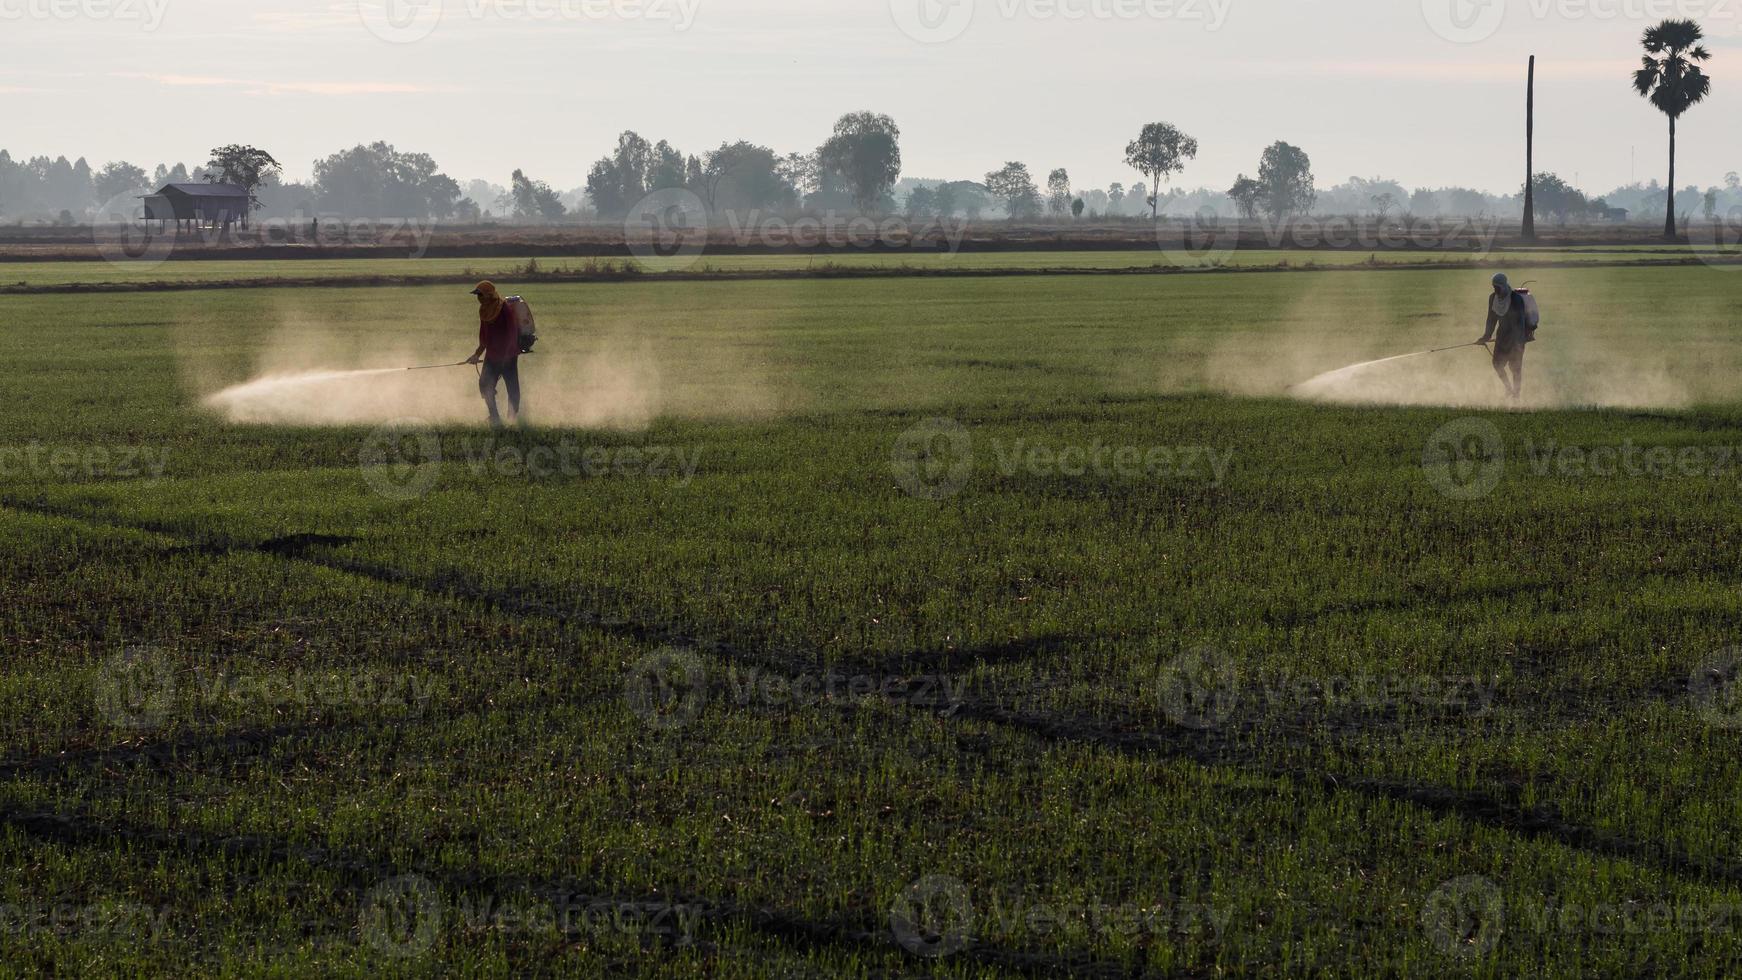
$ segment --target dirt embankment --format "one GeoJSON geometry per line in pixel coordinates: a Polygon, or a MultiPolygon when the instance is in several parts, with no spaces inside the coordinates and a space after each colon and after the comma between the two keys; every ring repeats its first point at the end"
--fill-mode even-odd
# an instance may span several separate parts
{"type": "MultiPolygon", "coordinates": [[[[1466,251],[1528,248],[1678,247],[1662,240],[1661,232],[1635,225],[1594,225],[1543,230],[1535,240],[1524,240],[1515,227],[1462,219],[1303,218],[1284,223],[1181,220],[1021,224],[854,217],[771,216],[762,221],[715,226],[708,231],[704,249],[712,256],[845,253],[1004,252],[1253,249],[1348,252],[1466,251]]],[[[248,229],[168,233],[174,260],[408,258],[519,258],[528,257],[625,258],[651,250],[647,237],[628,239],[622,224],[572,225],[553,227],[458,227],[387,221],[313,225],[267,221],[248,229]]],[[[126,245],[119,228],[0,228],[0,262],[91,261],[126,245]]]]}

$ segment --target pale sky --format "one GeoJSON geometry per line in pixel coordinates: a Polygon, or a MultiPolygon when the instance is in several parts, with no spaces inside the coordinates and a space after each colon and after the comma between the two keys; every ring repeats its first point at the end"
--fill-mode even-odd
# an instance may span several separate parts
{"type": "Polygon", "coordinates": [[[505,182],[514,167],[562,188],[576,187],[625,127],[693,154],[741,138],[784,151],[815,149],[841,113],[865,108],[893,115],[903,132],[904,177],[975,179],[1013,159],[1039,175],[1064,165],[1080,190],[1137,179],[1121,163],[1124,145],[1147,121],[1170,120],[1202,143],[1178,185],[1225,188],[1278,138],[1306,148],[1322,187],[1354,175],[1394,177],[1408,187],[1462,185],[1509,193],[1521,185],[1525,60],[1538,54],[1538,165],[1597,193],[1628,181],[1633,148],[1641,181],[1666,176],[1667,121],[1629,87],[1642,29],[1665,16],[1694,16],[1711,37],[1714,95],[1681,121],[1679,183],[1715,184],[1742,159],[1742,0],[361,0],[0,0],[0,145],[16,157],[34,154],[196,164],[218,143],[251,143],[275,153],[293,178],[307,177],[315,158],[375,139],[431,154],[451,177],[505,182]]]}

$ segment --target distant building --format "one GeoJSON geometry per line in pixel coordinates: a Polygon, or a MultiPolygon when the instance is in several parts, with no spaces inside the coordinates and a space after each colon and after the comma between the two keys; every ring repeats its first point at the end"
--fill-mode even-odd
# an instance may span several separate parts
{"type": "Polygon", "coordinates": [[[1624,223],[1628,221],[1630,212],[1629,209],[1621,208],[1604,208],[1599,211],[1599,215],[1602,220],[1611,222],[1624,223]]]}
{"type": "Polygon", "coordinates": [[[146,220],[197,224],[207,223],[219,227],[246,221],[250,208],[249,192],[244,188],[236,185],[213,183],[181,183],[166,185],[155,194],[144,197],[144,216],[146,220]]]}

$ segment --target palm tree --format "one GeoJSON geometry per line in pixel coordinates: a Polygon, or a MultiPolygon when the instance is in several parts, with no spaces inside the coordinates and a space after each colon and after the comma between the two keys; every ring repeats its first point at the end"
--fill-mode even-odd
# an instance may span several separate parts
{"type": "Polygon", "coordinates": [[[1677,119],[1687,110],[1705,99],[1710,90],[1710,80],[1697,63],[1709,60],[1710,52],[1700,44],[1704,37],[1702,28],[1692,20],[1666,20],[1644,32],[1642,41],[1645,51],[1642,67],[1634,74],[1634,86],[1638,92],[1669,117],[1670,141],[1670,168],[1665,233],[1666,239],[1674,240],[1677,236],[1675,213],[1675,136],[1677,119]]]}

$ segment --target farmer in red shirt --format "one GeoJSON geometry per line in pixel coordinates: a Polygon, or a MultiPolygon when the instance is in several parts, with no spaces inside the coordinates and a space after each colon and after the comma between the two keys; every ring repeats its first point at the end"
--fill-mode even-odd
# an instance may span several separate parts
{"type": "Polygon", "coordinates": [[[521,422],[518,358],[520,351],[519,331],[513,316],[493,282],[483,280],[471,293],[479,298],[480,308],[479,347],[465,363],[482,365],[478,388],[488,407],[490,424],[495,428],[503,426],[497,407],[496,388],[499,380],[505,383],[510,408],[517,422],[521,422]]]}

